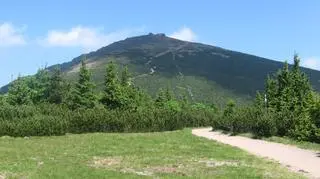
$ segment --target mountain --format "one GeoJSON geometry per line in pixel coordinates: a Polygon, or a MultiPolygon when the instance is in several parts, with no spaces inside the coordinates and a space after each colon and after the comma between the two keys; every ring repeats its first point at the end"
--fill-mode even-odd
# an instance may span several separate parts
{"type": "MultiPolygon", "coordinates": [[[[124,40],[113,43],[96,51],[78,57],[69,62],[58,64],[64,73],[66,79],[72,81],[76,80],[79,69],[80,62],[85,56],[87,60],[87,64],[93,74],[93,78],[97,85],[98,89],[102,89],[106,63],[110,60],[114,60],[121,67],[128,65],[129,69],[132,73],[132,77],[134,84],[149,92],[150,94],[155,95],[159,88],[169,86],[173,88],[176,96],[187,95],[191,99],[198,101],[203,101],[213,103],[222,104],[230,98],[232,98],[239,102],[247,102],[254,96],[256,91],[264,89],[264,82],[267,75],[275,72],[282,67],[282,63],[264,58],[221,48],[205,44],[183,41],[168,37],[163,34],[151,34],[128,38],[124,40]]],[[[316,90],[320,90],[320,71],[302,68],[303,71],[308,74],[313,86],[316,90]]],[[[49,67],[49,69],[53,69],[56,65],[49,67]]],[[[1,91],[6,91],[5,86],[1,91]]]]}

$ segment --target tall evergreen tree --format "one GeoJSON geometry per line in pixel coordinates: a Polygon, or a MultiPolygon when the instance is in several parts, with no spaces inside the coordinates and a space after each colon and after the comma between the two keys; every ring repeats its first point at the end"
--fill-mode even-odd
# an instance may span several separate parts
{"type": "Polygon", "coordinates": [[[53,72],[49,80],[48,98],[48,102],[57,104],[61,104],[63,102],[63,98],[66,94],[66,87],[64,81],[62,77],[62,73],[60,68],[59,67],[55,67],[57,68],[54,68],[53,72]]]}
{"type": "Polygon", "coordinates": [[[164,90],[160,88],[155,101],[157,103],[155,104],[162,105],[166,102],[167,102],[167,98],[166,94],[164,90]]]}
{"type": "Polygon", "coordinates": [[[229,99],[226,105],[226,107],[223,112],[223,115],[229,117],[234,114],[236,105],[235,101],[231,99],[229,99]]]}
{"type": "Polygon", "coordinates": [[[124,105],[122,99],[121,89],[119,81],[117,75],[117,69],[115,63],[112,61],[108,63],[106,71],[104,89],[104,95],[101,101],[104,104],[108,107],[112,109],[116,108],[120,108],[124,105]]]}
{"type": "Polygon", "coordinates": [[[292,79],[293,79],[292,89],[295,98],[292,101],[296,107],[296,111],[299,112],[306,112],[311,108],[312,100],[312,93],[313,89],[312,88],[309,80],[306,74],[301,71],[300,68],[300,59],[296,53],[294,56],[294,63],[293,68],[291,72],[292,79]]]}
{"type": "Polygon", "coordinates": [[[257,90],[256,97],[254,103],[255,107],[257,107],[261,109],[262,108],[266,107],[266,102],[263,95],[258,91],[257,90]]]}
{"type": "Polygon", "coordinates": [[[286,62],[285,60],[283,69],[279,71],[277,75],[278,87],[278,92],[281,93],[283,93],[281,92],[285,90],[285,88],[286,88],[290,87],[292,82],[290,76],[289,67],[287,61],[286,62]]]}
{"type": "Polygon", "coordinates": [[[300,59],[296,53],[294,56],[294,64],[290,70],[287,62],[285,62],[284,66],[277,74],[275,78],[268,77],[266,84],[266,88],[267,100],[268,107],[273,109],[277,112],[279,117],[277,122],[279,135],[288,135],[288,133],[295,134],[301,129],[306,128],[306,130],[309,130],[311,122],[310,119],[310,111],[312,108],[312,88],[308,78],[300,69],[300,59]]]}
{"type": "Polygon", "coordinates": [[[265,89],[267,107],[275,107],[275,106],[277,103],[277,94],[278,90],[277,88],[277,84],[276,80],[272,78],[269,76],[267,76],[266,85],[265,89]]]}
{"type": "Polygon", "coordinates": [[[297,53],[294,54],[294,58],[293,71],[295,72],[300,71],[300,59],[297,53]]]}
{"type": "Polygon", "coordinates": [[[177,105],[178,102],[176,101],[175,100],[173,93],[169,87],[169,85],[168,85],[165,90],[161,89],[160,89],[158,93],[155,101],[158,106],[160,106],[164,107],[164,106],[168,107],[172,107],[173,105],[177,105]]]}
{"type": "Polygon", "coordinates": [[[125,87],[129,86],[131,84],[130,79],[131,78],[130,74],[128,70],[128,68],[129,67],[125,66],[122,72],[121,77],[121,85],[125,87]]]}
{"type": "Polygon", "coordinates": [[[50,77],[47,69],[43,68],[45,69],[39,69],[37,73],[35,74],[34,81],[32,89],[34,90],[34,94],[32,98],[33,102],[33,103],[37,104],[46,101],[48,101],[49,93],[49,87],[50,77]]]}
{"type": "Polygon", "coordinates": [[[170,85],[168,85],[165,91],[165,96],[167,101],[169,101],[174,100],[174,96],[173,92],[169,86],[170,85]]]}
{"type": "Polygon", "coordinates": [[[32,92],[28,85],[27,81],[26,79],[19,76],[15,81],[13,81],[9,88],[8,95],[8,102],[12,105],[27,105],[32,103],[31,94],[32,92]]]}
{"type": "Polygon", "coordinates": [[[80,69],[79,74],[79,79],[75,86],[76,87],[72,90],[71,97],[69,106],[71,109],[82,108],[92,108],[95,106],[96,102],[96,98],[94,94],[94,85],[91,81],[91,74],[89,70],[87,69],[86,64],[84,60],[82,60],[80,69]]]}

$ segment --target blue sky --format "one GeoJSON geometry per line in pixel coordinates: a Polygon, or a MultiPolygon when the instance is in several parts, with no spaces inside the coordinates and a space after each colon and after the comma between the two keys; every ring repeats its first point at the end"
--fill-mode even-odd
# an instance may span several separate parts
{"type": "Polygon", "coordinates": [[[160,0],[156,1],[138,0],[134,1],[126,0],[109,1],[105,0],[67,0],[44,1],[38,0],[21,1],[15,0],[1,0],[0,10],[0,85],[6,84],[11,78],[15,78],[18,74],[25,75],[34,73],[40,67],[68,61],[82,53],[88,52],[130,36],[145,34],[150,32],[157,33],[163,33],[180,39],[205,43],[272,59],[282,61],[291,59],[295,50],[300,54],[304,66],[320,70],[320,0],[299,1],[279,0],[258,1],[254,0],[200,0],[196,1],[170,0],[160,0]]]}

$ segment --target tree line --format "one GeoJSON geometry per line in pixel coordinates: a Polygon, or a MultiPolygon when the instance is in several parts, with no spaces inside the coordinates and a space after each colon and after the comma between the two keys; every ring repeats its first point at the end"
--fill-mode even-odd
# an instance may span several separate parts
{"type": "Polygon", "coordinates": [[[320,97],[318,93],[313,90],[307,75],[300,70],[300,59],[296,53],[294,56],[294,62],[291,68],[285,61],[283,68],[273,75],[267,77],[265,84],[265,91],[257,93],[254,103],[253,105],[242,107],[237,107],[231,100],[227,105],[219,119],[213,120],[213,127],[231,131],[235,133],[248,132],[254,133],[257,137],[278,135],[276,136],[287,136],[295,139],[316,142],[320,142],[320,97]]]}
{"type": "Polygon", "coordinates": [[[62,135],[66,133],[101,132],[141,132],[171,130],[181,129],[184,127],[206,126],[210,124],[209,120],[215,115],[216,108],[212,105],[207,105],[189,102],[186,98],[177,99],[169,87],[160,90],[157,96],[153,98],[142,90],[135,86],[132,80],[131,74],[125,65],[120,71],[117,64],[111,61],[107,64],[105,73],[104,88],[102,92],[95,91],[95,85],[92,80],[92,75],[84,60],[82,60],[79,68],[78,80],[74,83],[70,83],[65,80],[60,69],[56,68],[51,71],[44,69],[40,69],[34,76],[20,77],[11,83],[8,93],[0,97],[0,135],[18,136],[41,135],[62,135]]]}
{"type": "Polygon", "coordinates": [[[19,77],[10,85],[8,93],[0,96],[0,135],[20,136],[39,135],[63,135],[67,133],[100,132],[141,132],[160,131],[181,129],[185,127],[211,126],[215,129],[220,129],[234,133],[251,132],[258,137],[269,136],[287,136],[295,139],[320,143],[320,95],[312,88],[307,75],[300,70],[300,60],[298,55],[294,55],[294,63],[290,67],[286,61],[282,69],[266,78],[264,91],[257,92],[256,97],[252,104],[237,106],[231,99],[222,110],[213,104],[194,103],[188,100],[187,95],[178,99],[169,87],[159,90],[158,95],[154,98],[134,85],[131,75],[126,65],[119,70],[118,65],[111,60],[106,67],[103,92],[95,91],[95,85],[92,80],[92,74],[86,65],[85,60],[81,61],[78,79],[74,84],[66,82],[61,71],[58,67],[51,71],[44,69],[39,70],[34,76],[19,77]]]}

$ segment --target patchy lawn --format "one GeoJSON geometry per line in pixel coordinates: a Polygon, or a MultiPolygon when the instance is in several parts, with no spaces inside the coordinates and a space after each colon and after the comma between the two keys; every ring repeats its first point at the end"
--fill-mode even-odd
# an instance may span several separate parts
{"type": "MultiPolygon", "coordinates": [[[[287,137],[283,137],[274,136],[270,137],[264,137],[260,139],[265,140],[267,141],[280,143],[290,145],[292,145],[302,149],[307,149],[316,151],[320,151],[320,145],[319,143],[315,143],[303,141],[298,141],[287,137]]],[[[249,133],[244,133],[240,134],[237,135],[250,138],[255,138],[255,136],[253,134],[249,133]]]]}
{"type": "Polygon", "coordinates": [[[15,138],[9,137],[0,137],[0,179],[9,178],[33,178],[37,179],[50,178],[84,178],[88,179],[105,178],[183,178],[187,177],[192,178],[302,178],[302,176],[291,172],[287,169],[274,162],[261,159],[247,153],[239,149],[201,138],[192,135],[189,129],[179,131],[156,133],[132,134],[112,134],[100,133],[46,137],[15,138]]]}

